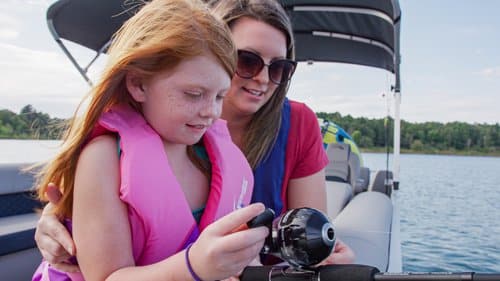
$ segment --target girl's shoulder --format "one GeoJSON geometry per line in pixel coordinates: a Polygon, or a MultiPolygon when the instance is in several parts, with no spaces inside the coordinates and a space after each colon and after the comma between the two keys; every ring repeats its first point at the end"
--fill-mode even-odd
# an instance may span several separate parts
{"type": "Polygon", "coordinates": [[[91,139],[84,145],[83,150],[94,149],[100,150],[103,149],[115,148],[114,152],[115,151],[117,151],[118,143],[117,141],[118,139],[117,135],[113,134],[102,134],[91,139]]]}
{"type": "Polygon", "coordinates": [[[101,163],[100,161],[109,157],[114,156],[113,158],[117,158],[118,154],[118,147],[117,136],[113,134],[105,134],[94,137],[86,143],[85,143],[80,154],[79,161],[88,161],[96,163],[101,163]]]}

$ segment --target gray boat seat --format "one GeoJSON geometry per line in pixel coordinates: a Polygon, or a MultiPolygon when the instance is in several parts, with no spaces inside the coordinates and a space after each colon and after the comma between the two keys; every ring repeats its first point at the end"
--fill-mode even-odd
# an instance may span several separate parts
{"type": "Polygon", "coordinates": [[[325,169],[326,180],[327,210],[328,215],[331,219],[335,218],[338,214],[346,205],[353,196],[353,189],[349,177],[349,171],[350,145],[343,143],[330,143],[327,148],[327,154],[329,161],[329,163],[325,169]]]}
{"type": "Polygon", "coordinates": [[[340,182],[349,183],[349,167],[350,145],[343,143],[330,143],[327,148],[327,154],[329,162],[325,169],[326,181],[335,181],[340,182]]]}
{"type": "Polygon", "coordinates": [[[391,228],[393,209],[392,203],[389,197],[379,192],[372,192],[368,191],[356,195],[342,211],[337,216],[333,221],[334,228],[337,236],[340,239],[352,248],[356,256],[355,263],[373,266],[383,272],[387,270],[389,262],[391,228]]]}
{"type": "Polygon", "coordinates": [[[326,181],[327,208],[327,214],[330,219],[334,219],[353,197],[353,191],[351,186],[347,183],[338,182],[334,181],[326,181]]]}
{"type": "Polygon", "coordinates": [[[358,185],[358,181],[360,174],[360,161],[359,156],[355,153],[351,152],[349,153],[348,162],[348,169],[349,167],[348,176],[348,180],[353,188],[355,194],[360,192],[357,187],[359,184],[358,185]]]}
{"type": "Polygon", "coordinates": [[[359,171],[359,175],[354,186],[354,193],[357,194],[361,192],[367,191],[370,181],[370,175],[371,173],[369,168],[365,167],[360,167],[359,171]]]}
{"type": "Polygon", "coordinates": [[[379,170],[376,174],[372,184],[370,188],[371,191],[375,191],[383,193],[390,197],[392,192],[393,176],[392,171],[383,170],[379,170]]]}
{"type": "Polygon", "coordinates": [[[36,224],[38,220],[38,214],[34,211],[40,208],[41,204],[37,201],[32,191],[33,181],[33,175],[22,171],[29,164],[0,164],[0,262],[0,275],[2,280],[30,280],[33,273],[41,260],[41,256],[36,246],[34,239],[34,235],[36,224]]]}

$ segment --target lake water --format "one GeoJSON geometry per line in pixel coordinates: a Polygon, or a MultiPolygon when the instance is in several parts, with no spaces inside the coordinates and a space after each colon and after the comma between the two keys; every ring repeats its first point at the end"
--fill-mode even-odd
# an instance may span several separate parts
{"type": "MultiPolygon", "coordinates": [[[[500,158],[488,157],[426,155],[402,154],[400,160],[400,189],[394,193],[400,207],[403,262],[403,270],[416,272],[449,271],[500,272],[500,158]]],[[[365,165],[371,169],[386,169],[386,155],[367,153],[363,155],[365,165]]]]}
{"type": "MultiPolygon", "coordinates": [[[[412,272],[449,271],[500,272],[500,158],[487,157],[419,155],[403,154],[401,158],[400,189],[394,193],[400,207],[403,262],[403,270],[412,272]]],[[[0,163],[18,163],[42,161],[50,158],[58,147],[60,141],[6,140],[0,140],[0,163]]],[[[363,157],[366,166],[373,170],[386,169],[386,154],[365,153],[363,157]]]]}

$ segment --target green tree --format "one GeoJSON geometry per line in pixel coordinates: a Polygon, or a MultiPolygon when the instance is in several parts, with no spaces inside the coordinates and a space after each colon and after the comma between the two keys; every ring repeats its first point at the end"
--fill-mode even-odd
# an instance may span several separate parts
{"type": "Polygon", "coordinates": [[[17,114],[8,110],[0,110],[0,138],[29,139],[27,138],[36,139],[56,139],[60,137],[64,129],[65,120],[56,118],[51,118],[47,113],[38,112],[30,105],[26,105],[21,110],[19,114],[17,114]]]}
{"type": "MultiPolygon", "coordinates": [[[[402,149],[410,149],[416,151],[426,152],[453,151],[464,152],[473,151],[491,153],[495,153],[499,151],[500,143],[500,125],[497,123],[493,125],[483,124],[470,124],[463,122],[452,122],[444,124],[437,122],[413,123],[401,120],[400,144],[402,149]]],[[[356,143],[363,148],[380,148],[385,146],[386,142],[391,146],[393,145],[393,121],[390,117],[386,123],[384,119],[369,119],[364,117],[356,118],[350,115],[344,116],[337,112],[333,113],[320,112],[317,116],[334,122],[350,133],[356,143]]]]}
{"type": "Polygon", "coordinates": [[[360,144],[361,138],[362,136],[360,131],[359,130],[355,130],[352,134],[351,136],[353,139],[355,143],[360,144]]]}

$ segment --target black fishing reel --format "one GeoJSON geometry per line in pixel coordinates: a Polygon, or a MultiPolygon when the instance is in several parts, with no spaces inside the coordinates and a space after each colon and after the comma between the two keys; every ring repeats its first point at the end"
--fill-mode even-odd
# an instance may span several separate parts
{"type": "Polygon", "coordinates": [[[249,227],[253,227],[265,225],[270,228],[270,234],[266,240],[262,252],[264,254],[270,254],[278,257],[287,262],[293,267],[299,269],[308,268],[319,263],[329,256],[335,244],[336,239],[334,229],[328,218],[321,212],[312,208],[297,208],[288,211],[274,219],[274,213],[270,208],[247,223],[249,227]]]}

